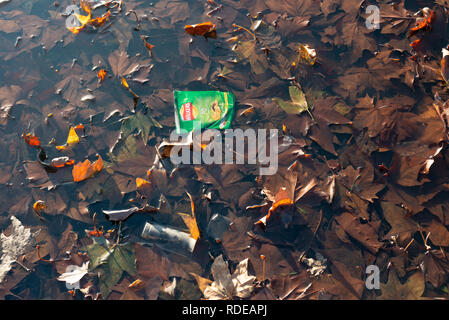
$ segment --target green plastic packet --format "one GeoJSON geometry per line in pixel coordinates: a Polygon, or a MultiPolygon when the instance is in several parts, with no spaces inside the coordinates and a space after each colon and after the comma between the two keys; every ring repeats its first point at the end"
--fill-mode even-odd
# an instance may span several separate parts
{"type": "Polygon", "coordinates": [[[234,96],[231,92],[209,91],[174,91],[175,120],[177,133],[181,133],[182,130],[189,132],[195,129],[226,129],[230,127],[231,122],[234,112],[234,96]]]}

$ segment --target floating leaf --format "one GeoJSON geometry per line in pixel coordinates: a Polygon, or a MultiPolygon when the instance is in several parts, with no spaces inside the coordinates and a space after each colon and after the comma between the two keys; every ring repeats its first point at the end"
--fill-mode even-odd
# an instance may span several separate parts
{"type": "Polygon", "coordinates": [[[70,127],[69,134],[67,138],[67,141],[65,145],[57,146],[56,147],[57,150],[65,150],[70,147],[77,143],[79,143],[80,139],[75,130],[74,127],[70,127]]]}
{"type": "Polygon", "coordinates": [[[202,23],[193,25],[185,25],[185,32],[193,36],[203,36],[206,38],[210,37],[212,38],[216,38],[216,25],[211,22],[206,22],[202,23]]]}
{"type": "Polygon", "coordinates": [[[88,261],[84,263],[81,267],[76,265],[69,265],[66,270],[68,270],[66,272],[60,275],[57,279],[58,281],[62,281],[66,282],[66,285],[71,286],[75,285],[76,284],[88,273],[88,269],[89,261],[88,261]]]}
{"type": "Polygon", "coordinates": [[[142,178],[138,177],[137,179],[136,177],[136,187],[139,189],[140,188],[151,184],[152,183],[142,178]]]}
{"type": "Polygon", "coordinates": [[[111,14],[109,10],[103,15],[101,17],[97,17],[92,19],[92,12],[90,3],[86,0],[80,0],[80,6],[88,15],[82,15],[78,13],[74,13],[74,15],[80,24],[79,26],[67,27],[72,33],[77,34],[88,25],[97,28],[101,27],[107,21],[111,14]]]}
{"type": "Polygon", "coordinates": [[[100,83],[103,82],[107,74],[107,71],[105,69],[101,69],[97,74],[100,83]]]}
{"type": "Polygon", "coordinates": [[[100,155],[97,155],[97,159],[98,158],[95,162],[91,163],[91,161],[87,159],[83,162],[74,165],[74,167],[72,171],[74,182],[78,182],[82,181],[91,177],[102,170],[103,166],[103,161],[100,155]]]}
{"type": "Polygon", "coordinates": [[[144,44],[147,48],[149,52],[150,57],[152,57],[152,50],[154,47],[155,46],[147,42],[144,36],[141,36],[141,38],[144,44]]]}
{"type": "Polygon", "coordinates": [[[297,59],[298,63],[300,63],[307,64],[313,66],[316,62],[317,56],[316,58],[316,53],[315,49],[310,48],[308,45],[305,45],[299,44],[298,53],[299,51],[298,61],[297,59]]]}
{"type": "Polygon", "coordinates": [[[27,134],[22,134],[22,136],[26,143],[32,146],[40,147],[41,144],[38,137],[29,133],[27,134]]]}

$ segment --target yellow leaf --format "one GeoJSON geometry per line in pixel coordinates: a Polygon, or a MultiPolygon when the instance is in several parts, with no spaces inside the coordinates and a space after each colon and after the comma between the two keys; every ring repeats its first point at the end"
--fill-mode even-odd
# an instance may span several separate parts
{"type": "Polygon", "coordinates": [[[199,238],[199,231],[196,220],[195,218],[187,214],[183,213],[179,213],[185,224],[189,229],[191,237],[196,240],[199,238]]]}
{"type": "Polygon", "coordinates": [[[121,83],[125,88],[129,89],[129,86],[126,80],[124,80],[126,79],[122,77],[121,79],[121,83]]]}
{"type": "Polygon", "coordinates": [[[57,146],[56,145],[57,150],[64,150],[76,143],[79,143],[80,139],[75,130],[73,127],[71,127],[69,133],[66,144],[65,145],[57,146]]]}
{"type": "Polygon", "coordinates": [[[75,143],[79,143],[80,139],[75,130],[73,127],[71,127],[69,133],[67,140],[67,144],[70,145],[75,143]]]}
{"type": "Polygon", "coordinates": [[[137,179],[136,177],[136,186],[137,188],[141,188],[143,186],[151,184],[150,182],[142,178],[138,177],[137,179]]]}
{"type": "Polygon", "coordinates": [[[195,209],[193,200],[191,196],[188,192],[186,192],[189,197],[191,204],[192,216],[188,215],[189,214],[180,213],[181,216],[184,222],[189,229],[191,237],[196,240],[199,238],[200,234],[195,215],[195,209]]]}

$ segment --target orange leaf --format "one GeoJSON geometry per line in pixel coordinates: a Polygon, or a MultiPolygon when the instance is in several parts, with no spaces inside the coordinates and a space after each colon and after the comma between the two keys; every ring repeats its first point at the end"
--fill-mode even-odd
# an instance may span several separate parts
{"type": "Polygon", "coordinates": [[[137,188],[141,188],[143,186],[151,184],[150,182],[142,178],[138,178],[140,177],[136,178],[136,184],[137,188]]]}
{"type": "Polygon", "coordinates": [[[151,58],[152,56],[152,50],[154,47],[155,46],[151,44],[146,41],[144,36],[141,36],[141,40],[142,39],[144,44],[147,48],[149,50],[149,54],[151,58]]]}
{"type": "Polygon", "coordinates": [[[98,159],[93,163],[92,163],[87,159],[83,162],[74,165],[72,172],[72,177],[73,175],[74,182],[79,182],[89,178],[95,174],[101,171],[103,167],[103,161],[101,157],[102,156],[97,155],[98,159]]]}
{"type": "Polygon", "coordinates": [[[99,79],[100,82],[103,82],[107,73],[108,72],[104,69],[103,69],[99,70],[99,71],[97,75],[99,79]]]}
{"type": "Polygon", "coordinates": [[[124,80],[126,79],[122,77],[121,79],[121,83],[125,88],[129,89],[129,86],[126,80],[124,80]]]}
{"type": "Polygon", "coordinates": [[[262,218],[254,224],[259,225],[264,229],[268,220],[269,220],[272,214],[279,208],[285,207],[293,205],[293,200],[289,197],[287,192],[285,188],[281,188],[279,192],[277,193],[275,197],[275,201],[270,208],[267,215],[262,218]]]}
{"type": "Polygon", "coordinates": [[[35,146],[38,147],[40,146],[40,142],[38,138],[38,137],[35,136],[29,133],[27,134],[25,134],[23,132],[22,137],[24,138],[25,142],[31,146],[35,146]]]}
{"type": "Polygon", "coordinates": [[[104,24],[107,20],[111,14],[111,13],[109,10],[108,12],[103,15],[103,16],[92,19],[89,22],[88,20],[88,24],[93,26],[97,28],[98,28],[104,25],[104,24]]]}
{"type": "Polygon", "coordinates": [[[95,174],[99,172],[103,169],[103,161],[100,155],[97,155],[97,159],[93,164],[92,166],[93,170],[93,174],[95,174]]]}
{"type": "Polygon", "coordinates": [[[47,209],[47,206],[44,201],[40,200],[36,201],[33,205],[33,208],[36,213],[38,214],[43,210],[47,209]]]}
{"type": "Polygon", "coordinates": [[[185,32],[193,36],[205,36],[205,37],[209,36],[213,38],[217,37],[216,36],[216,32],[214,36],[216,25],[211,22],[206,22],[202,23],[193,25],[186,25],[185,28],[185,32]]]}
{"type": "Polygon", "coordinates": [[[137,290],[141,289],[145,286],[145,282],[139,279],[137,279],[128,286],[129,288],[137,290]]]}
{"type": "Polygon", "coordinates": [[[191,237],[196,240],[199,238],[200,234],[195,215],[195,208],[193,200],[191,195],[187,192],[186,192],[191,202],[191,206],[192,216],[190,216],[186,214],[181,214],[182,219],[183,217],[184,222],[189,229],[190,231],[191,237]]]}

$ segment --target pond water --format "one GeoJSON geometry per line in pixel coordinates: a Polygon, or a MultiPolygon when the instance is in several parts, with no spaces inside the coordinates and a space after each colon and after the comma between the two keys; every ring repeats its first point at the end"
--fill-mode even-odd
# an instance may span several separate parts
{"type": "Polygon", "coordinates": [[[447,4],[443,1],[381,1],[325,0],[205,0],[23,1],[0,1],[0,229],[1,233],[0,299],[199,299],[203,298],[286,299],[383,299],[432,297],[447,296],[448,264],[445,251],[449,243],[447,195],[447,89],[448,69],[442,68],[441,51],[447,44],[447,4]],[[244,163],[174,164],[160,153],[173,147],[168,140],[176,128],[173,91],[222,91],[235,95],[235,111],[230,128],[248,130],[273,129],[277,169],[274,175],[260,175],[261,163],[250,164],[244,150],[244,163]],[[223,272],[223,261],[227,262],[229,277],[239,269],[249,284],[236,286],[231,293],[213,286],[214,272],[223,272]],[[379,269],[380,287],[373,289],[365,285],[368,265],[379,269]]]}

